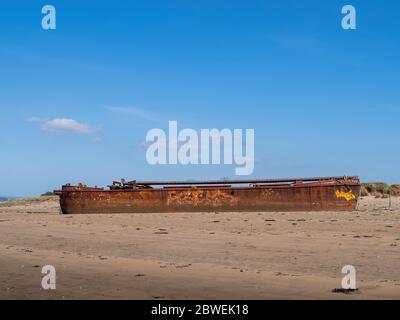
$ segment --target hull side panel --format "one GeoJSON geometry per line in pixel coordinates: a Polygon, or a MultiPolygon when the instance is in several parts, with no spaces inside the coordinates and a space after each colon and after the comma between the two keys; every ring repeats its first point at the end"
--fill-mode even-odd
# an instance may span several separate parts
{"type": "Polygon", "coordinates": [[[126,190],[96,190],[86,191],[73,190],[62,193],[60,197],[61,210],[65,214],[112,213],[178,212],[203,212],[218,211],[222,212],[259,211],[321,211],[325,210],[344,211],[351,211],[356,209],[360,189],[360,185],[348,185],[339,184],[333,185],[306,186],[278,188],[264,187],[208,188],[168,189],[162,188],[158,189],[126,190]]]}

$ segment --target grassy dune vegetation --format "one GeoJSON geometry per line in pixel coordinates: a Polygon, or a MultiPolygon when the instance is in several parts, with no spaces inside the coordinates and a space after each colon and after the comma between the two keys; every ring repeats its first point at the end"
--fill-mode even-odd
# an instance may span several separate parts
{"type": "Polygon", "coordinates": [[[372,196],[384,198],[389,197],[389,195],[394,196],[400,196],[400,184],[396,184],[390,185],[386,183],[380,182],[376,182],[374,183],[363,183],[361,189],[361,196],[372,196]]]}
{"type": "Polygon", "coordinates": [[[55,195],[51,195],[47,196],[48,195],[44,196],[41,196],[25,198],[21,198],[10,200],[0,202],[0,206],[17,205],[23,205],[38,202],[51,201],[55,201],[59,199],[59,196],[55,195]]]}

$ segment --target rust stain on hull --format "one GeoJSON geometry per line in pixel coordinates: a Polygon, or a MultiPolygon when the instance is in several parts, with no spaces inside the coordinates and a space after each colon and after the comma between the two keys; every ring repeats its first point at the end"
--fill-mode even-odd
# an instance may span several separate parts
{"type": "Polygon", "coordinates": [[[64,185],[62,190],[56,191],[60,196],[60,203],[63,214],[112,213],[179,212],[224,211],[321,211],[325,210],[346,211],[355,210],[360,192],[360,185],[358,177],[341,177],[337,178],[283,179],[270,180],[226,181],[213,181],[188,183],[184,182],[166,182],[140,183],[135,181],[127,183],[123,182],[114,183],[108,191],[101,188],[90,188],[80,185],[76,186],[64,185]],[[233,187],[229,184],[239,184],[233,187]]]}
{"type": "Polygon", "coordinates": [[[176,190],[171,192],[167,192],[167,199],[166,206],[171,207],[183,206],[198,207],[202,206],[205,207],[221,207],[231,205],[237,205],[240,197],[235,197],[232,192],[226,192],[226,190],[213,189],[205,190],[196,190],[180,191],[176,190]]]}

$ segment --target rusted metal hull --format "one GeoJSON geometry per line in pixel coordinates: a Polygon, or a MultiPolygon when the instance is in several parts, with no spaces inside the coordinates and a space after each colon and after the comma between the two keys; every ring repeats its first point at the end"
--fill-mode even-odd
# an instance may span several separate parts
{"type": "Polygon", "coordinates": [[[326,210],[343,211],[355,210],[360,191],[360,184],[357,177],[340,179],[334,178],[308,182],[294,179],[291,183],[279,183],[287,180],[277,180],[277,182],[247,186],[208,185],[186,186],[181,185],[157,188],[144,188],[105,190],[97,188],[75,187],[68,186],[59,191],[62,214],[114,213],[178,212],[227,211],[322,211],[326,210]]]}

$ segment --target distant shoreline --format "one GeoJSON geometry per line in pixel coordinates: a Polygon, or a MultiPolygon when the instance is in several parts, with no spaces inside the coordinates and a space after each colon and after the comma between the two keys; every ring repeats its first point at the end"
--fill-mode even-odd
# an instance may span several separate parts
{"type": "Polygon", "coordinates": [[[14,197],[10,197],[0,196],[0,201],[7,201],[15,199],[14,197]]]}

